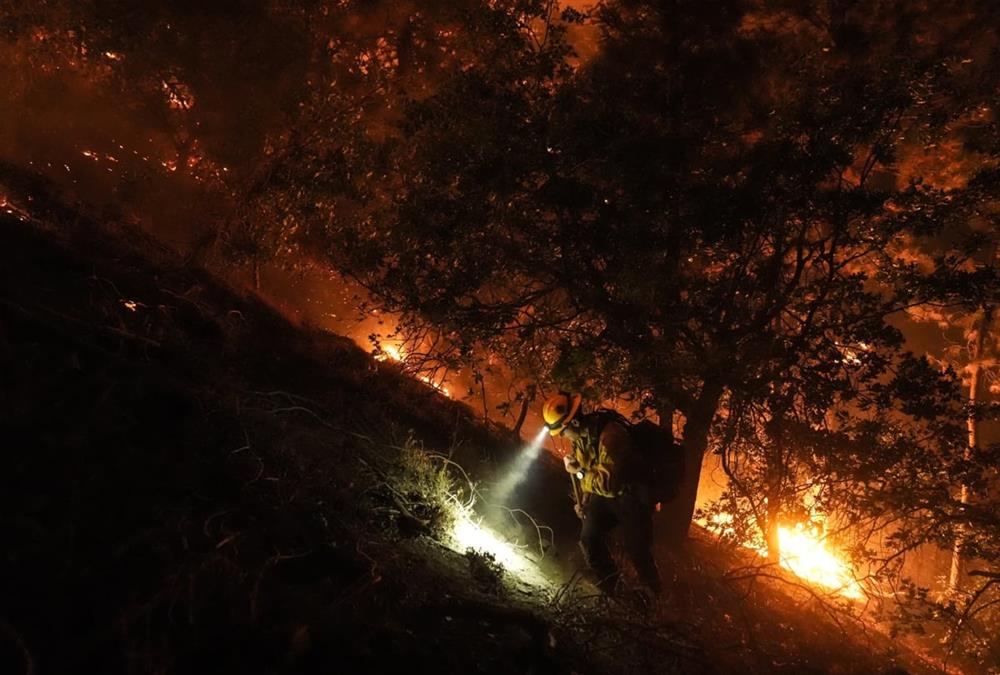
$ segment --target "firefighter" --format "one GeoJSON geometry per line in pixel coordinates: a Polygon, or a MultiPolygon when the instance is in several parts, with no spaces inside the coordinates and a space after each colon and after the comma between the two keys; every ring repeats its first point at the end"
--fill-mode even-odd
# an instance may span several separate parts
{"type": "Polygon", "coordinates": [[[624,418],[610,410],[583,414],[580,394],[560,392],[547,399],[543,407],[543,417],[550,434],[568,439],[573,449],[564,459],[565,470],[579,482],[581,495],[575,508],[582,523],[580,543],[587,564],[597,576],[599,588],[606,593],[613,593],[620,576],[608,547],[608,538],[615,525],[620,526],[626,551],[642,583],[655,594],[660,593],[660,581],[651,550],[653,505],[642,477],[643,467],[624,418]]]}

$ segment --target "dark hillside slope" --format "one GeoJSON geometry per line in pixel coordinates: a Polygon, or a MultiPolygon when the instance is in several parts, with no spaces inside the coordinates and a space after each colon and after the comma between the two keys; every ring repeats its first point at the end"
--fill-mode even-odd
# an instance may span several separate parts
{"type": "MultiPolygon", "coordinates": [[[[363,491],[375,482],[369,465],[380,449],[416,438],[429,447],[457,448],[456,458],[471,469],[509,450],[501,439],[473,423],[471,412],[384,364],[377,364],[347,339],[293,327],[266,306],[227,290],[202,272],[184,268],[142,237],[110,237],[83,220],[46,231],[6,213],[0,215],[0,344],[3,457],[0,484],[0,534],[5,544],[0,563],[0,639],[8,672],[23,672],[29,660],[37,672],[268,672],[290,666],[288,659],[315,652],[312,622],[335,607],[352,628],[327,624],[323,644],[341,664],[390,657],[389,641],[414,659],[420,650],[384,632],[394,630],[378,602],[395,603],[405,576],[390,581],[367,549],[394,546],[383,522],[368,523],[363,491]],[[372,604],[363,610],[348,605],[361,597],[372,604]],[[364,588],[376,583],[387,600],[364,588]]],[[[504,658],[493,659],[493,672],[503,671],[504,658]]]]}
{"type": "MultiPolygon", "coordinates": [[[[237,293],[137,233],[99,227],[33,184],[21,184],[33,194],[30,214],[23,198],[0,211],[0,534],[0,673],[595,673],[772,671],[777,672],[875,672],[886,667],[885,648],[839,632],[827,616],[758,584],[744,588],[726,578],[732,560],[700,541],[688,560],[663,561],[672,591],[654,610],[587,598],[587,587],[552,584],[533,587],[504,572],[487,556],[446,547],[452,499],[468,497],[469,486],[440,452],[483,479],[514,450],[500,431],[481,428],[469,410],[364,353],[344,338],[291,325],[269,307],[237,293]]],[[[565,474],[549,464],[538,465],[517,503],[556,528],[564,560],[572,560],[576,526],[565,498],[565,474]]]]}

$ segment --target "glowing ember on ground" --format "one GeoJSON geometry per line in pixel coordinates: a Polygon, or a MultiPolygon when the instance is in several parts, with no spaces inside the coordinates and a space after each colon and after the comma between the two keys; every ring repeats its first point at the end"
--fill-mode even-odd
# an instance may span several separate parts
{"type": "MultiPolygon", "coordinates": [[[[9,215],[14,215],[22,222],[28,220],[28,212],[19,208],[16,204],[9,200],[7,196],[0,194],[0,210],[9,215]]],[[[30,196],[27,201],[31,201],[30,196]]]]}
{"type": "Polygon", "coordinates": [[[451,394],[448,388],[442,383],[435,382],[427,375],[419,375],[418,379],[434,388],[445,396],[451,399],[451,394]]]}
{"type": "Polygon", "coordinates": [[[166,97],[168,105],[171,109],[178,110],[189,110],[194,106],[195,100],[194,96],[190,88],[185,84],[176,80],[165,80],[160,83],[166,97]]]}

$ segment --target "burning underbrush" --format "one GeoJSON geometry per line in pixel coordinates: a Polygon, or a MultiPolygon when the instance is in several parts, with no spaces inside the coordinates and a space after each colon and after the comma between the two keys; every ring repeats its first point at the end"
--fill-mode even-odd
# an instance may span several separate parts
{"type": "MultiPolygon", "coordinates": [[[[835,547],[825,532],[825,518],[817,516],[807,522],[783,525],[777,527],[777,543],[780,547],[776,562],[782,569],[834,596],[855,600],[866,598],[866,591],[863,587],[848,555],[835,547]]],[[[723,541],[756,552],[763,559],[769,559],[769,548],[759,533],[760,528],[734,527],[735,518],[733,514],[715,509],[704,514],[699,523],[723,541]]]]}

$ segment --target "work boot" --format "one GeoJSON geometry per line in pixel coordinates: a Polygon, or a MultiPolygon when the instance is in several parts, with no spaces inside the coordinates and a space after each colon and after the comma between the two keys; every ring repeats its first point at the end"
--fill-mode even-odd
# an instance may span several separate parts
{"type": "Polygon", "coordinates": [[[662,591],[662,587],[657,568],[651,556],[635,565],[638,578],[644,588],[650,592],[653,596],[659,596],[662,591]]]}
{"type": "Polygon", "coordinates": [[[658,575],[653,575],[651,576],[641,575],[640,580],[642,584],[642,588],[654,597],[659,597],[662,593],[662,587],[658,575]]]}
{"type": "Polygon", "coordinates": [[[657,599],[645,586],[629,588],[627,592],[620,595],[620,599],[623,605],[628,608],[631,612],[643,617],[649,617],[653,612],[657,604],[657,599]]]}
{"type": "Polygon", "coordinates": [[[579,545],[584,557],[585,562],[592,575],[598,588],[606,595],[613,595],[620,576],[616,565],[603,539],[589,537],[582,540],[579,545]]]}

